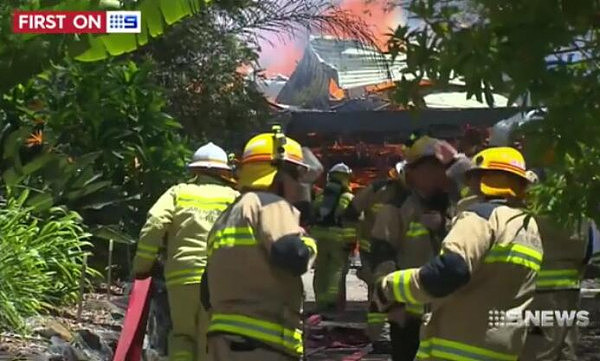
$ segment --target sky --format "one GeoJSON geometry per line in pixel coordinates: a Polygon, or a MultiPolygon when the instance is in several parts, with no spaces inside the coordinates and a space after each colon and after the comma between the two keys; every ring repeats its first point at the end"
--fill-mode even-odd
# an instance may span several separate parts
{"type": "MultiPolygon", "coordinates": [[[[266,76],[273,76],[280,74],[287,76],[291,75],[302,55],[308,41],[308,35],[285,41],[280,41],[275,34],[267,34],[265,35],[274,45],[269,44],[269,41],[264,41],[260,44],[262,50],[259,61],[261,66],[266,69],[266,76]]],[[[380,43],[385,43],[385,34],[396,28],[403,20],[402,11],[398,8],[392,11],[385,11],[384,0],[379,0],[371,1],[368,5],[365,0],[337,0],[341,8],[347,10],[360,17],[368,24],[380,43]]]]}

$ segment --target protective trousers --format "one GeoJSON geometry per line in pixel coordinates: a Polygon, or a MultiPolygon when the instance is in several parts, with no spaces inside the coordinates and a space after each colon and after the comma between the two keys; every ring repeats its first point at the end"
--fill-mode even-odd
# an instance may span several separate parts
{"type": "Polygon", "coordinates": [[[367,314],[367,335],[370,341],[375,344],[377,343],[388,342],[390,341],[389,326],[387,314],[378,312],[376,307],[372,303],[367,314]]]}
{"type": "Polygon", "coordinates": [[[348,259],[349,251],[345,244],[335,240],[322,238],[317,240],[318,244],[317,246],[319,251],[315,263],[315,271],[313,283],[317,308],[320,311],[334,311],[339,299],[340,287],[344,278],[344,273],[348,259]]]}
{"type": "MultiPolygon", "coordinates": [[[[520,361],[574,361],[578,359],[575,352],[578,335],[578,330],[576,325],[570,326],[564,326],[557,325],[550,327],[533,327],[529,330],[524,348],[519,358],[520,361]]],[[[579,298],[580,294],[579,290],[557,290],[553,291],[536,292],[532,307],[539,310],[560,310],[566,312],[574,311],[579,309],[579,298]]]]}
{"type": "Polygon", "coordinates": [[[221,334],[216,334],[208,336],[208,361],[298,361],[299,357],[290,356],[268,348],[250,339],[235,335],[221,334]]]}
{"type": "Polygon", "coordinates": [[[360,253],[361,261],[361,267],[356,276],[367,284],[369,309],[367,315],[367,335],[369,339],[374,346],[376,353],[385,353],[379,349],[379,343],[386,343],[390,341],[388,317],[386,313],[378,312],[376,305],[373,303],[374,279],[373,269],[371,260],[372,258],[370,253],[361,249],[360,253]]]}
{"type": "Polygon", "coordinates": [[[392,361],[412,361],[414,360],[418,350],[420,342],[420,329],[422,321],[421,317],[419,317],[408,314],[407,313],[404,325],[399,325],[394,322],[390,322],[390,331],[392,351],[392,361]]]}
{"type": "Polygon", "coordinates": [[[204,361],[205,352],[198,354],[204,343],[204,350],[206,346],[205,336],[200,335],[201,329],[207,327],[206,313],[202,308],[200,300],[200,284],[192,284],[188,285],[179,285],[167,287],[168,293],[172,325],[172,330],[169,337],[169,345],[168,349],[170,361],[204,361]],[[201,325],[202,318],[204,325],[201,325]]]}

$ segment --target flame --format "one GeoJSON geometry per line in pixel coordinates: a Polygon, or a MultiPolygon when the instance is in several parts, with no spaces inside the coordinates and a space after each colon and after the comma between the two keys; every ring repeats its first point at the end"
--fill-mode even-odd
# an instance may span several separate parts
{"type": "MultiPolygon", "coordinates": [[[[367,24],[375,36],[376,43],[381,49],[385,49],[388,38],[387,33],[389,33],[402,22],[402,15],[399,8],[389,11],[386,10],[385,0],[374,0],[367,2],[364,0],[341,0],[340,4],[340,8],[362,18],[367,24]]],[[[301,59],[308,40],[308,34],[304,34],[304,36],[285,43],[278,41],[276,35],[272,34],[266,34],[266,36],[275,46],[271,45],[267,40],[261,43],[262,52],[260,58],[260,63],[266,70],[266,76],[273,76],[277,74],[282,74],[288,76],[293,72],[296,67],[297,62],[301,59]]]]}
{"type": "Polygon", "coordinates": [[[330,97],[336,100],[341,100],[345,98],[345,93],[343,89],[338,86],[335,80],[331,79],[330,78],[329,91],[330,97]]]}

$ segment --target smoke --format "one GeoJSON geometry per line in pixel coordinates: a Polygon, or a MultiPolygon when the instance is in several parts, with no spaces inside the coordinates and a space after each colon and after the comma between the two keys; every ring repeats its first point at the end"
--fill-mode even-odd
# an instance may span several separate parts
{"type": "MultiPolygon", "coordinates": [[[[288,76],[292,73],[303,54],[308,41],[309,34],[305,34],[290,41],[284,42],[277,38],[275,34],[266,34],[267,40],[263,40],[260,44],[262,50],[259,59],[260,64],[266,71],[267,76],[272,76],[278,74],[282,74],[288,76]]],[[[384,49],[387,41],[386,34],[390,32],[404,21],[400,7],[390,10],[386,9],[386,0],[337,0],[341,8],[349,11],[356,15],[361,17],[371,28],[376,37],[378,45],[384,49]]]]}

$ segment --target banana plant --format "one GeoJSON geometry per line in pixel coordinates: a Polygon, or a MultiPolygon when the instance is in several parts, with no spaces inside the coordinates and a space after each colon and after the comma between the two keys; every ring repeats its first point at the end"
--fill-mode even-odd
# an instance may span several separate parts
{"type": "Polygon", "coordinates": [[[131,1],[103,0],[36,0],[27,2],[9,1],[0,5],[0,80],[0,95],[19,83],[42,71],[50,63],[61,58],[66,52],[76,59],[82,61],[97,61],[134,51],[148,43],[150,39],[163,35],[168,26],[200,12],[205,7],[219,2],[223,7],[232,8],[242,5],[245,0],[143,0],[131,1]],[[71,35],[15,34],[10,30],[12,13],[15,9],[28,10],[69,10],[76,11],[99,10],[141,10],[141,34],[71,35]]]}

